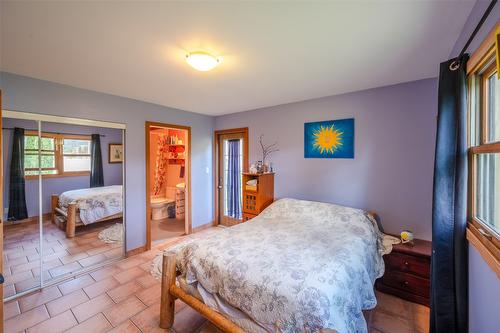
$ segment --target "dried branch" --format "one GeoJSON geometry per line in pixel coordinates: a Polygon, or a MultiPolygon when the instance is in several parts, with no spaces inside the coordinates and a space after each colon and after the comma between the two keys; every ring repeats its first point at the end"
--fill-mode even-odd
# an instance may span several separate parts
{"type": "Polygon", "coordinates": [[[262,150],[262,163],[264,164],[267,157],[268,157],[273,153],[279,151],[278,147],[277,149],[278,143],[276,142],[267,146],[263,143],[263,135],[260,135],[259,140],[260,145],[262,150]]]}

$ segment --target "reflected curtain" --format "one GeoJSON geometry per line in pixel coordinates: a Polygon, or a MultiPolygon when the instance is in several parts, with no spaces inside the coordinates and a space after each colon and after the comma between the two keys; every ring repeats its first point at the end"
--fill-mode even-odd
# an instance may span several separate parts
{"type": "Polygon", "coordinates": [[[468,258],[466,236],[467,178],[467,105],[466,96],[467,92],[466,69],[467,55],[459,60],[450,60],[441,64],[439,81],[437,137],[435,155],[432,224],[431,298],[431,308],[430,333],[458,333],[467,332],[468,314],[468,258]]]}
{"type": "Polygon", "coordinates": [[[28,216],[26,204],[25,191],[24,164],[24,149],[25,145],[24,138],[24,128],[14,128],[12,143],[12,151],[10,167],[9,188],[9,197],[8,220],[19,220],[26,219],[28,216]]]}
{"type": "Polygon", "coordinates": [[[91,139],[91,160],[90,183],[90,187],[100,187],[104,186],[104,179],[103,172],[102,157],[100,139],[100,134],[92,134],[91,139]]]}
{"type": "Polygon", "coordinates": [[[238,219],[241,219],[242,215],[241,188],[241,174],[240,151],[240,139],[233,139],[228,141],[228,164],[227,173],[228,171],[227,180],[227,201],[226,205],[228,213],[228,216],[238,219]]]}

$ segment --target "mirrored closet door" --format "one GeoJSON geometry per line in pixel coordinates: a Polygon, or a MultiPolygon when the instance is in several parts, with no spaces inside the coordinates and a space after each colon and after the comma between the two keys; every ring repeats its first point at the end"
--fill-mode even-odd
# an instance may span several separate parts
{"type": "Polygon", "coordinates": [[[40,183],[36,178],[25,177],[34,170],[38,170],[38,135],[39,121],[3,117],[2,123],[3,181],[3,185],[4,257],[3,261],[4,265],[3,275],[5,279],[4,286],[4,298],[9,298],[17,294],[28,292],[41,286],[40,273],[41,269],[40,260],[41,246],[40,242],[41,228],[38,217],[40,213],[39,201],[41,188],[40,183]],[[27,129],[32,130],[36,133],[33,137],[27,138],[26,133],[27,129]]]}
{"type": "Polygon", "coordinates": [[[4,175],[7,181],[4,190],[4,204],[6,217],[5,234],[5,263],[6,287],[5,298],[10,298],[103,265],[123,257],[125,253],[124,192],[124,130],[120,124],[96,122],[86,120],[51,117],[49,122],[39,115],[31,115],[42,120],[32,121],[13,117],[29,118],[30,114],[4,111],[3,115],[4,175]]]}

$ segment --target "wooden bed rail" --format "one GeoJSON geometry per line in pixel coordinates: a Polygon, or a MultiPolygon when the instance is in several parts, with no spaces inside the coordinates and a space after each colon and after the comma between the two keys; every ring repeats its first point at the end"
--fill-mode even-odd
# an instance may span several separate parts
{"type": "Polygon", "coordinates": [[[199,313],[221,330],[228,333],[245,333],[245,331],[225,317],[208,306],[196,298],[186,293],[180,288],[176,286],[176,258],[175,254],[169,253],[163,253],[162,271],[161,294],[160,321],[160,327],[166,329],[171,328],[174,322],[175,306],[175,299],[179,298],[189,306],[199,313]]]}
{"type": "MultiPolygon", "coordinates": [[[[53,194],[51,197],[51,218],[52,222],[65,230],[67,238],[71,238],[75,237],[76,229],[77,226],[83,226],[84,224],[78,218],[79,213],[80,213],[77,202],[69,203],[66,211],[59,207],[59,195],[53,194]]],[[[122,218],[123,214],[121,212],[116,214],[104,217],[93,222],[102,222],[122,218]]]]}
{"type": "Polygon", "coordinates": [[[75,236],[76,226],[76,216],[77,204],[75,203],[72,203],[68,204],[67,212],[66,229],[66,237],[68,238],[72,238],[75,236]]]}
{"type": "Polygon", "coordinates": [[[51,205],[52,215],[51,217],[52,223],[56,223],[57,213],[58,212],[65,217],[66,221],[66,238],[73,238],[75,235],[76,226],[77,210],[77,203],[72,203],[68,204],[67,212],[63,212],[59,207],[59,196],[54,193],[51,197],[51,205]]]}
{"type": "Polygon", "coordinates": [[[381,232],[384,232],[383,225],[382,227],[381,220],[378,214],[372,211],[367,211],[366,214],[372,218],[377,224],[378,228],[381,232]]]}
{"type": "Polygon", "coordinates": [[[52,194],[51,197],[51,210],[52,214],[51,219],[52,223],[56,223],[55,218],[56,220],[56,210],[58,207],[59,200],[59,196],[55,194],[52,194]]]}

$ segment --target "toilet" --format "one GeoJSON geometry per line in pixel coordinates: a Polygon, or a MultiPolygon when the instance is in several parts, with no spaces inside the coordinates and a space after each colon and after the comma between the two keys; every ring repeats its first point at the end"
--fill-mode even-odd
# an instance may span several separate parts
{"type": "Polygon", "coordinates": [[[167,198],[152,198],[151,201],[152,220],[160,220],[168,218],[175,218],[175,200],[167,198]]]}

